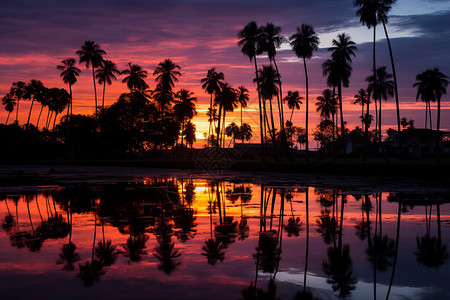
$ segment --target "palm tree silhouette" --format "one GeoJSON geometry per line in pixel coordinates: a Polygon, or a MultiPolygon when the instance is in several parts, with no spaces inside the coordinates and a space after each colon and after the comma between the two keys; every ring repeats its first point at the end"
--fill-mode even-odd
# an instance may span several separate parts
{"type": "Polygon", "coordinates": [[[261,40],[261,27],[260,29],[254,20],[245,26],[242,30],[238,32],[237,36],[239,40],[237,44],[241,48],[241,52],[250,59],[250,63],[253,59],[254,62],[257,87],[259,106],[260,128],[260,134],[261,144],[263,147],[262,156],[262,160],[265,160],[265,130],[262,128],[265,128],[265,122],[263,119],[263,114],[261,96],[261,92],[259,84],[258,75],[258,69],[257,65],[256,56],[263,52],[259,44],[261,40]]]}
{"type": "Polygon", "coordinates": [[[283,42],[287,41],[285,37],[281,36],[281,27],[275,25],[271,23],[267,23],[266,26],[261,26],[261,32],[260,47],[268,53],[269,60],[274,63],[275,68],[278,79],[279,93],[277,96],[277,101],[279,114],[280,128],[281,139],[282,143],[286,143],[286,138],[284,126],[284,116],[282,99],[283,99],[282,89],[282,85],[280,75],[276,61],[276,49],[280,47],[283,42]]]}
{"type": "Polygon", "coordinates": [[[436,161],[439,162],[440,160],[440,131],[440,121],[441,99],[442,95],[447,93],[446,88],[448,85],[448,77],[444,74],[437,68],[429,69],[421,73],[416,76],[416,83],[414,83],[413,87],[417,87],[418,90],[416,98],[417,100],[420,97],[429,101],[433,101],[433,102],[437,100],[438,104],[437,111],[437,124],[436,147],[436,161]]]}
{"type": "Polygon", "coordinates": [[[8,111],[8,115],[6,121],[5,120],[5,125],[7,125],[10,115],[10,114],[14,109],[15,105],[16,107],[16,102],[14,98],[8,93],[7,95],[2,98],[2,103],[5,107],[5,110],[8,111]]]}
{"type": "Polygon", "coordinates": [[[267,66],[263,66],[262,69],[258,70],[258,77],[253,80],[255,81],[259,81],[259,87],[263,105],[264,115],[267,122],[267,128],[269,129],[269,133],[271,137],[274,148],[275,154],[278,155],[277,151],[276,134],[276,128],[274,122],[272,104],[272,97],[278,95],[279,91],[278,87],[279,85],[278,75],[271,65],[267,66]],[[272,128],[270,128],[265,107],[266,100],[269,100],[271,122],[272,128]]]}
{"type": "Polygon", "coordinates": [[[63,245],[63,247],[59,255],[59,259],[57,260],[57,264],[64,264],[62,270],[67,271],[73,271],[76,269],[75,268],[74,264],[79,261],[81,260],[81,256],[76,252],[76,248],[77,248],[75,244],[71,242],[68,243],[63,245]]]}
{"type": "Polygon", "coordinates": [[[196,141],[196,133],[195,135],[196,129],[196,125],[190,121],[189,120],[186,124],[184,131],[183,129],[182,135],[184,135],[186,140],[186,144],[190,146],[191,150],[193,147],[193,145],[196,141]]]}
{"type": "MultiPolygon", "coordinates": [[[[38,128],[41,117],[43,111],[45,107],[48,107],[48,102],[50,97],[51,89],[44,87],[44,88],[39,95],[39,96],[36,100],[41,105],[41,109],[39,113],[38,118],[36,122],[36,128],[37,126],[38,128]]],[[[69,113],[69,111],[71,103],[69,103],[67,112],[69,113]]]]}
{"type": "Polygon", "coordinates": [[[164,109],[166,105],[170,104],[171,99],[168,97],[172,90],[178,80],[178,77],[181,76],[180,70],[180,66],[176,64],[170,59],[166,59],[162,62],[160,62],[153,72],[153,75],[156,76],[155,81],[158,82],[158,87],[161,92],[164,92],[160,95],[165,97],[162,97],[157,99],[160,105],[160,110],[162,120],[164,115],[164,109]]]}
{"type": "Polygon", "coordinates": [[[17,100],[16,115],[16,123],[20,122],[19,121],[18,119],[19,107],[20,100],[24,98],[25,90],[26,83],[22,81],[18,81],[13,83],[11,88],[10,91],[10,95],[17,100]]]}
{"type": "Polygon", "coordinates": [[[336,128],[335,116],[337,111],[337,100],[334,94],[330,89],[326,89],[322,91],[322,96],[319,96],[315,99],[317,100],[316,105],[316,111],[319,112],[321,117],[329,121],[331,115],[331,117],[333,128],[332,132],[333,144],[333,155],[336,160],[336,149],[335,144],[336,140],[335,136],[336,128]]]}
{"type": "Polygon", "coordinates": [[[106,55],[106,52],[100,48],[100,46],[93,41],[85,41],[80,50],[76,51],[76,53],[79,57],[79,63],[85,63],[86,68],[92,67],[92,74],[94,87],[95,103],[95,108],[94,112],[97,116],[97,96],[95,76],[95,69],[101,66],[103,59],[103,55],[106,55]]]}
{"type": "Polygon", "coordinates": [[[301,100],[304,98],[302,97],[301,97],[298,91],[293,91],[295,92],[289,91],[288,92],[286,96],[283,100],[286,102],[287,102],[288,108],[292,110],[291,113],[290,117],[289,122],[292,123],[292,119],[293,115],[295,109],[300,110],[300,105],[303,104],[301,100]]]}
{"type": "Polygon", "coordinates": [[[227,83],[222,84],[222,89],[215,99],[215,105],[219,105],[218,126],[217,128],[218,144],[219,147],[224,147],[225,135],[223,134],[222,127],[224,127],[225,122],[226,112],[233,112],[235,108],[237,108],[238,104],[238,100],[236,90],[227,83]]]}
{"type": "Polygon", "coordinates": [[[364,105],[366,105],[369,100],[368,99],[367,91],[364,89],[360,89],[357,94],[354,95],[355,102],[354,100],[353,104],[357,105],[357,104],[361,105],[361,127],[364,131],[364,121],[363,123],[364,117],[364,105]]]}
{"type": "MultiPolygon", "coordinates": [[[[183,132],[188,121],[189,121],[197,114],[195,104],[197,102],[197,98],[193,96],[193,93],[186,89],[182,89],[176,93],[174,99],[175,97],[174,103],[175,103],[174,107],[174,111],[175,115],[181,123],[181,132],[183,132]]],[[[183,145],[183,133],[181,136],[181,145],[183,145]]],[[[191,129],[192,131],[192,126],[191,129]]]]}
{"type": "Polygon", "coordinates": [[[44,86],[42,82],[40,80],[32,79],[25,87],[25,93],[23,97],[24,99],[28,99],[32,101],[31,104],[27,121],[26,125],[28,125],[30,120],[32,110],[34,102],[39,96],[40,93],[44,90],[44,86]]]}
{"type": "Polygon", "coordinates": [[[124,70],[120,73],[126,75],[127,75],[124,79],[123,77],[122,83],[126,83],[128,88],[130,89],[130,93],[134,90],[142,92],[146,90],[148,86],[145,81],[145,79],[147,76],[147,71],[143,69],[142,68],[142,67],[136,64],[133,64],[130,62],[128,63],[129,69],[124,70]]]}
{"type": "Polygon", "coordinates": [[[389,95],[391,97],[393,96],[395,87],[394,82],[392,79],[392,74],[388,73],[385,66],[381,66],[376,71],[376,78],[372,75],[367,77],[366,80],[368,83],[368,87],[367,89],[369,94],[372,94],[375,101],[379,100],[379,110],[378,123],[379,121],[378,129],[380,149],[384,152],[382,145],[381,124],[382,124],[381,119],[382,103],[381,99],[387,101],[389,95]]]}
{"type": "Polygon", "coordinates": [[[109,86],[110,85],[112,84],[112,80],[117,80],[115,74],[121,74],[121,73],[117,68],[116,64],[113,62],[109,60],[102,60],[101,64],[96,72],[96,79],[98,79],[98,83],[101,84],[103,83],[102,105],[102,109],[104,109],[105,88],[107,82],[109,86]]]}
{"type": "Polygon", "coordinates": [[[246,108],[249,100],[249,93],[248,89],[243,86],[239,86],[237,90],[238,93],[237,98],[238,96],[238,101],[240,105],[241,111],[240,115],[241,119],[241,123],[240,125],[242,128],[243,122],[243,118],[242,114],[243,108],[246,108]]]}
{"type": "MultiPolygon", "coordinates": [[[[64,111],[64,110],[70,103],[70,96],[68,92],[64,89],[52,88],[49,93],[49,98],[47,104],[48,107],[51,112],[55,114],[54,116],[53,127],[54,128],[55,126],[57,115],[64,111]]],[[[48,129],[49,125],[48,123],[47,127],[48,129]]]]}
{"type": "Polygon", "coordinates": [[[352,62],[351,56],[355,56],[356,47],[354,42],[351,39],[349,35],[343,33],[338,35],[338,39],[333,39],[332,44],[333,46],[327,50],[332,51],[332,58],[325,61],[322,65],[323,76],[328,76],[327,81],[328,86],[338,87],[338,92],[341,128],[341,132],[343,143],[343,147],[345,158],[347,159],[345,140],[345,129],[343,116],[342,99],[342,86],[347,87],[349,86],[349,80],[352,70],[350,63],[352,62]]]}
{"type": "MultiPolygon", "coordinates": [[[[207,71],[207,75],[205,77],[201,79],[202,87],[209,95],[210,93],[210,103],[209,112],[211,113],[213,109],[213,94],[217,94],[216,95],[220,92],[222,84],[223,84],[222,80],[224,80],[224,74],[221,72],[217,73],[215,68],[212,68],[207,71]]],[[[213,134],[212,129],[212,124],[214,121],[214,129],[215,127],[215,123],[214,118],[209,118],[209,129],[208,133],[210,137],[213,134]]]]}
{"type": "Polygon", "coordinates": [[[207,240],[206,240],[204,245],[202,247],[203,252],[200,254],[207,257],[208,264],[212,265],[213,266],[215,265],[217,261],[223,261],[225,257],[225,252],[221,251],[227,247],[222,243],[222,241],[215,239],[211,238],[207,240]]]}
{"type": "Polygon", "coordinates": [[[81,70],[75,66],[76,62],[74,58],[68,58],[61,61],[62,64],[57,66],[57,69],[61,71],[60,77],[62,77],[64,83],[68,84],[69,86],[70,102],[68,112],[68,116],[72,114],[72,105],[73,101],[72,90],[72,85],[74,85],[77,81],[77,77],[81,74],[81,70]]]}
{"type": "Polygon", "coordinates": [[[305,73],[306,93],[306,115],[305,119],[306,137],[306,152],[308,157],[309,144],[308,141],[309,124],[308,120],[309,114],[309,84],[306,63],[306,58],[310,59],[312,56],[314,51],[318,51],[319,39],[312,26],[307,24],[302,24],[301,27],[297,27],[296,33],[292,35],[289,39],[294,52],[298,57],[303,59],[304,69],[305,73]]]}

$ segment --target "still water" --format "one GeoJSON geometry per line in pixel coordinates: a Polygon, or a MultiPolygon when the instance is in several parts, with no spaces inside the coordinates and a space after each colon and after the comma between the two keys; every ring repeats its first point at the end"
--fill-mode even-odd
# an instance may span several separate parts
{"type": "Polygon", "coordinates": [[[413,190],[398,192],[383,191],[382,187],[376,192],[333,187],[234,180],[214,180],[203,177],[142,177],[129,181],[107,182],[72,182],[66,185],[42,186],[20,192],[4,189],[0,194],[0,212],[2,228],[0,235],[0,294],[3,299],[341,299],[450,299],[448,247],[450,240],[450,199],[446,193],[423,193],[413,190]]]}

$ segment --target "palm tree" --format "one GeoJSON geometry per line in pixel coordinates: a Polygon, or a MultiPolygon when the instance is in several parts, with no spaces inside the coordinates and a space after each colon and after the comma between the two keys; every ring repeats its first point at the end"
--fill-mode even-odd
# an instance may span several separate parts
{"type": "MultiPolygon", "coordinates": [[[[241,49],[241,51],[245,56],[249,57],[250,61],[254,60],[255,71],[255,75],[257,79],[258,79],[258,69],[257,65],[256,56],[262,53],[261,47],[257,46],[260,40],[261,30],[256,23],[257,22],[252,21],[245,26],[242,30],[238,32],[237,37],[239,38],[238,45],[241,49]]],[[[260,92],[259,81],[260,80],[256,80],[259,104],[260,130],[260,136],[261,144],[263,147],[263,154],[262,159],[265,160],[265,131],[263,130],[264,124],[263,117],[261,96],[260,92]]]]}
{"type": "Polygon", "coordinates": [[[226,136],[230,137],[231,138],[228,147],[229,148],[232,142],[236,140],[239,136],[239,132],[240,128],[233,122],[232,123],[228,125],[225,129],[226,136]]]}
{"type": "Polygon", "coordinates": [[[109,60],[103,60],[99,68],[96,72],[96,78],[98,79],[98,83],[101,84],[103,83],[102,107],[103,110],[104,108],[105,88],[106,84],[111,85],[112,84],[112,80],[117,80],[115,74],[121,74],[121,73],[117,68],[116,64],[109,60]]]}
{"type": "Polygon", "coordinates": [[[248,89],[243,86],[239,86],[237,90],[238,94],[238,96],[237,94],[239,105],[240,103],[241,112],[240,117],[241,115],[241,127],[243,123],[243,118],[242,114],[243,108],[246,108],[248,103],[249,99],[248,89]]]}
{"type": "Polygon", "coordinates": [[[252,129],[250,125],[246,123],[243,123],[241,127],[240,125],[239,132],[239,140],[240,138],[243,144],[245,139],[247,142],[248,140],[249,142],[253,135],[252,133],[252,129]]]}
{"type": "Polygon", "coordinates": [[[345,157],[347,160],[347,156],[344,136],[345,132],[342,103],[342,86],[347,87],[349,86],[349,80],[352,70],[350,63],[352,63],[351,56],[355,56],[356,47],[354,42],[351,39],[349,35],[343,33],[338,35],[338,39],[333,39],[332,44],[333,46],[327,50],[332,51],[332,58],[325,61],[322,65],[323,76],[328,76],[327,81],[328,86],[338,87],[338,92],[341,128],[341,132],[345,157]]]}
{"type": "Polygon", "coordinates": [[[286,41],[285,37],[281,36],[281,27],[275,25],[271,23],[267,23],[266,26],[261,26],[261,40],[260,45],[264,51],[268,53],[269,60],[274,63],[275,68],[278,78],[279,91],[279,95],[277,95],[277,99],[279,114],[280,126],[280,130],[284,136],[283,140],[281,141],[285,142],[284,117],[282,100],[283,98],[282,90],[282,86],[279,71],[276,62],[275,55],[276,57],[276,49],[280,47],[282,43],[286,41]]]}
{"type": "Polygon", "coordinates": [[[31,104],[27,121],[26,125],[30,124],[29,123],[32,110],[34,102],[39,96],[39,94],[43,91],[44,87],[43,83],[39,80],[33,79],[25,86],[25,93],[23,97],[25,99],[29,99],[32,101],[31,104]]]}
{"type": "Polygon", "coordinates": [[[196,125],[190,121],[189,120],[186,124],[184,131],[182,133],[186,138],[186,142],[190,147],[192,149],[194,141],[195,143],[196,141],[196,133],[195,135],[196,129],[196,125]]]}
{"type": "Polygon", "coordinates": [[[195,107],[195,103],[197,100],[197,98],[193,96],[193,92],[185,89],[182,89],[175,94],[174,106],[174,110],[175,114],[180,121],[181,125],[181,133],[182,131],[181,139],[181,143],[183,146],[183,135],[185,123],[193,118],[197,113],[195,107]]]}
{"type": "Polygon", "coordinates": [[[276,129],[274,124],[272,104],[272,97],[278,95],[279,90],[278,88],[279,84],[278,75],[274,68],[270,66],[263,66],[258,72],[258,77],[253,80],[255,81],[259,81],[260,92],[263,103],[264,116],[268,123],[265,107],[265,101],[269,99],[271,123],[272,127],[271,130],[269,124],[267,124],[272,141],[275,149],[276,149],[276,136],[275,138],[276,129]]]}
{"type": "Polygon", "coordinates": [[[305,73],[306,87],[306,117],[305,121],[306,125],[306,152],[308,156],[309,143],[308,145],[308,130],[309,102],[309,94],[308,77],[306,63],[306,58],[310,59],[312,56],[314,51],[318,51],[319,39],[312,26],[307,24],[302,24],[301,27],[297,27],[297,32],[289,38],[293,50],[298,57],[303,59],[304,69],[305,73]]]}
{"type": "MultiPolygon", "coordinates": [[[[215,68],[212,68],[207,71],[207,75],[205,77],[201,79],[202,87],[209,95],[210,93],[210,103],[209,112],[212,112],[213,106],[213,94],[216,94],[220,92],[221,86],[223,84],[222,80],[224,80],[224,75],[222,72],[218,73],[216,72],[215,68]]],[[[215,123],[213,118],[209,118],[209,134],[211,137],[212,131],[212,123],[214,122],[214,126],[215,128],[215,123]]]]}
{"type": "Polygon", "coordinates": [[[364,124],[363,120],[364,116],[364,105],[369,101],[368,98],[367,91],[364,89],[360,89],[357,94],[354,95],[354,97],[355,101],[352,103],[356,105],[359,104],[361,105],[361,115],[362,129],[364,128],[364,124]]]}
{"type": "Polygon", "coordinates": [[[322,90],[322,96],[319,96],[315,99],[317,100],[316,105],[316,111],[319,112],[321,117],[329,121],[331,115],[332,126],[333,126],[332,132],[333,150],[334,159],[336,159],[336,149],[335,145],[336,137],[335,139],[336,128],[336,124],[335,117],[337,110],[337,100],[333,92],[329,89],[322,90]]]}
{"type": "Polygon", "coordinates": [[[122,83],[126,83],[131,93],[134,89],[135,90],[142,92],[148,88],[148,86],[145,81],[145,79],[147,76],[147,71],[141,68],[143,67],[139,66],[130,62],[128,63],[129,69],[124,70],[120,73],[127,75],[124,79],[123,77],[122,83]]]}
{"type": "Polygon", "coordinates": [[[381,126],[382,122],[381,121],[381,100],[387,101],[389,95],[391,97],[393,96],[395,87],[394,82],[392,79],[392,74],[388,73],[385,66],[381,66],[376,71],[376,78],[372,75],[367,77],[366,80],[368,83],[368,87],[367,89],[369,94],[372,94],[374,99],[379,101],[379,114],[378,118],[379,126],[378,124],[379,141],[381,149],[382,142],[381,137],[382,139],[381,131],[382,133],[381,126]]]}
{"type": "MultiPolygon", "coordinates": [[[[164,61],[159,63],[155,70],[154,69],[153,75],[156,76],[155,81],[158,82],[158,88],[162,91],[162,95],[167,95],[171,93],[174,86],[177,81],[179,76],[181,76],[180,70],[180,66],[174,63],[169,59],[165,59],[164,61]]],[[[161,119],[163,118],[165,105],[170,104],[170,97],[165,96],[160,99],[161,119]]]]}
{"type": "MultiPolygon", "coordinates": [[[[396,104],[397,122],[398,132],[400,132],[400,114],[399,105],[398,90],[397,79],[393,55],[389,37],[386,27],[388,20],[387,14],[391,10],[391,6],[397,1],[395,0],[376,0],[372,1],[358,0],[354,0],[354,6],[359,7],[357,11],[357,16],[359,16],[361,22],[369,28],[374,27],[373,40],[373,71],[375,76],[376,65],[375,64],[375,29],[377,24],[382,23],[388,45],[393,75],[394,86],[395,88],[394,92],[395,94],[396,104]]],[[[399,143],[400,153],[402,152],[401,139],[399,139],[399,143]]]]}
{"type": "Polygon", "coordinates": [[[103,55],[106,55],[106,52],[100,48],[100,46],[93,41],[85,41],[80,50],[76,51],[76,54],[80,56],[79,63],[85,63],[86,68],[92,67],[92,72],[94,88],[95,100],[95,115],[97,115],[97,96],[95,76],[95,68],[100,67],[103,60],[103,55]]]}
{"type": "Polygon", "coordinates": [[[13,83],[11,88],[10,91],[10,95],[17,100],[16,115],[16,120],[15,120],[18,124],[19,120],[18,121],[19,104],[20,100],[24,97],[26,83],[22,81],[18,81],[13,83]]]}
{"type": "Polygon", "coordinates": [[[293,115],[295,109],[300,110],[300,104],[303,104],[301,100],[304,98],[302,97],[301,97],[298,91],[293,91],[295,92],[290,91],[289,90],[287,95],[283,100],[288,103],[287,104],[289,109],[292,109],[291,114],[289,121],[291,124],[293,115]]]}
{"type": "MultiPolygon", "coordinates": [[[[54,115],[53,128],[54,128],[56,121],[57,115],[64,111],[64,110],[70,103],[70,96],[68,92],[64,89],[52,88],[49,93],[49,98],[47,103],[49,110],[50,111],[56,115],[54,115]]],[[[49,129],[50,123],[50,121],[47,126],[49,129]]]]}
{"type": "Polygon", "coordinates": [[[2,100],[2,104],[5,106],[5,110],[8,111],[8,115],[6,121],[5,120],[5,125],[7,125],[10,115],[11,112],[13,111],[16,104],[16,102],[12,96],[8,93],[2,100]]]}
{"type": "Polygon", "coordinates": [[[221,136],[222,128],[220,127],[224,127],[225,121],[226,111],[233,112],[235,108],[237,108],[237,104],[238,100],[236,90],[231,87],[228,83],[224,83],[220,92],[215,99],[215,105],[219,105],[219,117],[217,130],[218,142],[219,147],[224,147],[224,135],[221,136]]]}
{"type": "Polygon", "coordinates": [[[60,77],[62,77],[64,83],[66,83],[69,85],[70,103],[68,111],[68,116],[72,114],[72,104],[73,100],[72,93],[72,85],[74,85],[77,81],[77,77],[81,74],[81,70],[75,66],[76,62],[74,58],[68,58],[61,61],[62,65],[57,65],[57,69],[62,71],[60,75],[60,77]]]}
{"type": "Polygon", "coordinates": [[[437,128],[436,151],[436,161],[439,162],[440,158],[440,149],[439,145],[440,135],[440,114],[441,102],[440,102],[442,95],[447,93],[446,88],[448,85],[448,77],[438,70],[440,69],[436,67],[433,69],[428,69],[421,73],[416,76],[416,82],[413,86],[418,88],[416,99],[420,97],[423,99],[428,99],[428,101],[433,101],[433,102],[437,100],[438,104],[437,111],[437,128]]]}

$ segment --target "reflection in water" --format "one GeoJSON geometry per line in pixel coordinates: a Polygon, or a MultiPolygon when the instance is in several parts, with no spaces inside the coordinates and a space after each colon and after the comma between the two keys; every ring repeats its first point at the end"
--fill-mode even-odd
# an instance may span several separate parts
{"type": "MultiPolygon", "coordinates": [[[[75,278],[94,289],[108,288],[115,297],[126,297],[114,282],[120,281],[136,286],[137,294],[128,298],[142,298],[147,293],[164,298],[229,299],[263,299],[382,298],[397,299],[405,287],[418,289],[431,297],[445,298],[450,292],[443,279],[450,276],[449,268],[443,268],[448,262],[450,207],[446,196],[441,194],[351,192],[343,190],[298,186],[276,186],[214,180],[154,177],[133,183],[99,184],[75,184],[64,188],[16,195],[0,194],[2,231],[0,235],[0,276],[29,277],[25,284],[30,291],[39,290],[43,298],[57,298],[50,287],[45,288],[32,280],[33,269],[48,274],[68,274],[54,277],[62,287],[75,278]],[[200,294],[191,290],[194,285],[202,285],[204,291],[200,294]],[[7,264],[12,271],[5,272],[7,264]]],[[[18,290],[3,288],[7,297],[18,290]]]]}

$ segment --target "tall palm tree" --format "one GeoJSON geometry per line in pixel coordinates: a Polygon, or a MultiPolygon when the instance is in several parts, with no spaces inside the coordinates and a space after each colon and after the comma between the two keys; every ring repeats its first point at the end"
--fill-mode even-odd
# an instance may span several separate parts
{"type": "Polygon", "coordinates": [[[103,85],[102,105],[102,109],[104,109],[105,88],[107,82],[109,86],[110,85],[112,84],[112,80],[117,80],[115,74],[121,74],[121,73],[117,68],[116,64],[113,62],[109,60],[103,60],[99,68],[96,72],[96,79],[98,79],[98,83],[103,85]]]}
{"type": "Polygon", "coordinates": [[[367,77],[366,80],[368,83],[368,87],[367,89],[369,94],[372,94],[374,99],[379,101],[378,121],[379,122],[378,129],[380,147],[382,145],[381,124],[382,124],[381,120],[382,102],[381,100],[387,101],[388,97],[392,97],[394,95],[394,91],[395,87],[394,82],[392,79],[392,74],[388,73],[385,66],[381,66],[376,71],[376,76],[374,79],[373,75],[367,77]]]}
{"type": "Polygon", "coordinates": [[[345,131],[343,115],[342,94],[342,87],[349,87],[349,80],[352,70],[350,63],[352,62],[351,56],[355,56],[356,47],[354,42],[351,39],[349,35],[343,33],[338,35],[337,39],[333,39],[332,46],[327,50],[332,52],[332,58],[325,61],[322,65],[323,76],[328,76],[327,81],[328,86],[338,86],[339,110],[340,110],[341,132],[343,143],[344,154],[347,160],[347,156],[345,142],[345,131]]]}
{"type": "MultiPolygon", "coordinates": [[[[224,74],[221,72],[217,73],[215,69],[216,68],[212,68],[207,71],[207,75],[203,78],[201,79],[202,87],[209,95],[210,93],[210,103],[209,112],[212,112],[213,106],[213,94],[216,94],[220,92],[221,86],[223,83],[224,78],[224,74]]],[[[209,135],[211,136],[212,132],[212,128],[213,118],[209,118],[209,135]]]]}
{"type": "Polygon", "coordinates": [[[357,94],[354,95],[355,102],[354,100],[353,104],[357,105],[357,104],[361,105],[361,117],[362,127],[360,128],[364,129],[364,124],[363,120],[364,116],[364,105],[369,101],[368,98],[367,91],[364,89],[360,89],[357,94]]]}
{"type": "Polygon", "coordinates": [[[309,129],[308,125],[309,109],[309,84],[306,63],[306,59],[310,59],[312,56],[314,51],[318,51],[319,39],[312,26],[307,24],[302,24],[301,27],[297,27],[296,33],[292,35],[289,39],[294,52],[298,57],[303,59],[304,69],[305,73],[306,93],[306,115],[305,119],[306,139],[306,152],[308,156],[309,145],[308,140],[308,135],[309,129]]]}
{"type": "Polygon", "coordinates": [[[100,48],[100,46],[93,41],[85,41],[80,50],[76,51],[76,53],[80,58],[78,63],[85,63],[86,68],[92,67],[92,74],[94,87],[95,103],[95,115],[97,115],[97,96],[95,76],[95,69],[100,67],[101,63],[103,60],[103,55],[106,55],[106,52],[100,48]]]}
{"type": "Polygon", "coordinates": [[[75,66],[76,62],[74,58],[68,58],[61,61],[62,64],[57,66],[57,69],[61,71],[60,77],[62,77],[64,83],[67,83],[69,86],[70,102],[68,112],[68,116],[72,114],[72,105],[73,101],[72,92],[72,85],[74,85],[77,81],[77,77],[81,74],[81,70],[75,66]]]}
{"type": "Polygon", "coordinates": [[[148,88],[148,86],[145,81],[145,79],[147,76],[147,71],[145,70],[140,66],[136,64],[132,64],[131,62],[128,63],[129,69],[123,70],[121,73],[128,76],[123,78],[122,83],[126,83],[131,93],[134,89],[135,90],[142,92],[148,88]]]}
{"type": "Polygon", "coordinates": [[[337,126],[336,123],[335,118],[338,107],[337,100],[334,93],[330,89],[326,89],[322,91],[322,96],[319,96],[315,99],[317,100],[316,105],[316,111],[319,112],[321,117],[328,120],[331,117],[333,129],[332,130],[333,152],[334,159],[336,159],[336,150],[335,143],[336,139],[335,135],[337,126]]]}
{"type": "Polygon", "coordinates": [[[12,96],[8,93],[2,100],[2,104],[5,106],[5,110],[8,111],[8,115],[6,121],[5,120],[5,125],[7,125],[10,115],[10,114],[14,109],[15,105],[16,107],[16,102],[12,96]]]}
{"type": "Polygon", "coordinates": [[[189,120],[186,124],[184,131],[182,133],[186,138],[186,144],[190,146],[191,150],[195,141],[196,143],[196,134],[195,136],[196,129],[196,125],[190,121],[189,120]]]}
{"type": "Polygon", "coordinates": [[[285,142],[284,117],[283,108],[282,98],[283,99],[282,89],[282,85],[279,71],[277,65],[275,57],[276,57],[276,49],[280,47],[283,42],[287,41],[286,38],[281,35],[281,27],[276,26],[272,23],[267,23],[266,26],[261,26],[261,44],[262,50],[267,52],[270,61],[274,63],[275,69],[278,76],[279,94],[277,97],[278,108],[279,112],[280,128],[282,135],[284,135],[283,142],[285,142]]]}
{"type": "Polygon", "coordinates": [[[195,106],[195,102],[197,102],[197,98],[193,96],[193,93],[186,89],[182,89],[176,93],[174,103],[175,103],[174,107],[174,111],[181,124],[181,133],[182,131],[181,139],[181,143],[183,146],[183,133],[186,123],[192,119],[197,114],[195,106]]]}
{"type": "Polygon", "coordinates": [[[40,80],[32,79],[25,87],[25,93],[23,97],[26,99],[30,99],[32,101],[30,107],[29,113],[26,125],[30,124],[29,123],[32,110],[34,102],[38,98],[40,93],[44,90],[44,86],[42,82],[40,80]]]}
{"type": "MultiPolygon", "coordinates": [[[[250,59],[250,63],[253,60],[255,68],[255,75],[257,79],[258,79],[258,69],[257,65],[256,56],[262,53],[261,47],[258,46],[259,41],[260,43],[261,30],[258,26],[254,20],[245,26],[242,30],[238,32],[237,37],[239,38],[238,45],[241,49],[241,52],[250,59]]],[[[263,147],[263,152],[262,159],[265,160],[265,131],[263,130],[264,126],[262,106],[261,96],[259,84],[259,80],[258,80],[256,80],[259,104],[260,130],[260,136],[261,144],[263,147]]]]}
{"type": "Polygon", "coordinates": [[[161,118],[165,117],[164,116],[164,110],[165,106],[171,102],[171,97],[169,97],[175,84],[178,80],[178,77],[181,76],[180,70],[180,66],[176,64],[169,59],[165,59],[164,61],[159,63],[155,70],[154,69],[153,75],[156,76],[155,81],[158,82],[158,88],[161,92],[160,96],[164,96],[159,98],[161,118]]]}
{"type": "Polygon", "coordinates": [[[416,98],[428,99],[428,101],[437,101],[438,105],[437,110],[437,127],[436,150],[436,161],[439,162],[440,160],[440,142],[439,144],[440,136],[440,114],[441,102],[440,102],[442,95],[447,93],[446,87],[448,86],[448,76],[440,72],[439,68],[435,67],[435,68],[427,70],[421,73],[416,76],[416,83],[412,86],[417,87],[418,90],[416,98]]]}
{"type": "Polygon", "coordinates": [[[240,115],[241,119],[241,127],[243,124],[243,118],[242,114],[243,108],[246,108],[248,103],[249,99],[248,89],[243,86],[239,86],[237,90],[238,94],[238,101],[240,105],[241,111],[240,115]]]}
{"type": "MultiPolygon", "coordinates": [[[[374,0],[370,1],[364,0],[354,0],[354,6],[359,7],[356,14],[360,17],[360,21],[369,28],[372,27],[374,28],[373,49],[373,71],[375,76],[376,65],[375,64],[375,28],[377,24],[382,23],[388,45],[390,57],[393,76],[394,86],[395,87],[394,91],[396,103],[397,122],[398,132],[400,132],[400,112],[399,107],[398,88],[396,72],[392,50],[386,26],[388,19],[387,13],[391,10],[391,6],[397,1],[395,0],[374,0]]],[[[400,153],[402,153],[401,148],[402,148],[401,139],[399,139],[399,143],[400,153]]]]}
{"type": "Polygon", "coordinates": [[[283,99],[286,103],[287,101],[288,108],[292,110],[291,113],[290,117],[289,122],[292,123],[292,119],[293,115],[295,109],[300,110],[300,105],[303,104],[301,100],[304,98],[302,97],[301,97],[298,91],[293,91],[295,92],[289,91],[288,92],[287,96],[283,99]]]}
{"type": "MultiPolygon", "coordinates": [[[[50,88],[48,103],[47,103],[49,110],[54,114],[53,129],[55,126],[57,115],[64,111],[65,108],[69,105],[70,101],[70,96],[68,92],[64,89],[52,88],[51,90],[50,88]]],[[[50,123],[50,121],[47,126],[49,129],[50,123]]]]}
{"type": "Polygon", "coordinates": [[[16,120],[15,120],[18,124],[19,120],[18,119],[19,105],[20,101],[24,96],[26,83],[22,81],[18,81],[13,83],[11,88],[10,91],[11,96],[17,100],[16,115],[16,120]]]}
{"type": "Polygon", "coordinates": [[[215,99],[215,105],[219,105],[219,117],[217,130],[218,142],[219,147],[224,147],[224,135],[220,133],[223,132],[222,127],[224,127],[225,121],[226,112],[233,112],[235,108],[237,108],[238,104],[238,100],[236,90],[229,85],[228,83],[224,83],[220,92],[215,99]]]}
{"type": "Polygon", "coordinates": [[[263,109],[265,114],[265,118],[267,118],[265,111],[265,101],[267,100],[269,101],[270,109],[271,124],[272,128],[268,124],[269,132],[271,136],[273,143],[275,149],[276,147],[276,136],[275,138],[276,130],[273,115],[272,102],[273,96],[277,96],[279,91],[278,76],[276,70],[272,66],[263,66],[258,72],[258,77],[253,80],[255,81],[259,81],[260,92],[263,103],[263,109]]]}

